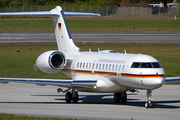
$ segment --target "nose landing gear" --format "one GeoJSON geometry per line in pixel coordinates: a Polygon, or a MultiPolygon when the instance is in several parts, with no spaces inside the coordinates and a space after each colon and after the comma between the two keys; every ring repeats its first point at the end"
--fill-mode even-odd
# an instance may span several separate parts
{"type": "Polygon", "coordinates": [[[152,97],[152,90],[147,90],[147,96],[146,94],[147,98],[147,102],[145,103],[145,107],[148,108],[153,108],[154,107],[154,103],[151,101],[152,97]]]}

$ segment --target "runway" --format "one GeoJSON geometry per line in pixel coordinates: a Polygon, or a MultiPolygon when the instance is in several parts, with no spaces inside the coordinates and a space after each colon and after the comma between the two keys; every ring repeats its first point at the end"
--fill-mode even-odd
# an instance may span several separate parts
{"type": "MultiPolygon", "coordinates": [[[[150,44],[148,43],[157,44],[180,44],[180,33],[132,33],[88,33],[81,33],[73,32],[75,33],[71,33],[73,39],[75,43],[115,43],[115,44],[119,43],[123,43],[128,44],[126,43],[150,44]]],[[[55,36],[54,33],[21,33],[2,33],[1,31],[0,36],[0,43],[14,43],[37,44],[56,44],[55,36]]]]}
{"type": "Polygon", "coordinates": [[[64,93],[59,93],[61,94],[56,93],[57,86],[39,86],[28,84],[24,84],[11,83],[7,84],[0,84],[0,113],[3,113],[21,115],[35,116],[44,117],[50,117],[71,118],[75,119],[96,120],[145,120],[175,120],[180,118],[180,95],[179,93],[180,89],[179,85],[165,85],[161,88],[153,91],[153,100],[155,104],[154,109],[146,109],[144,106],[146,91],[139,91],[139,93],[135,93],[127,92],[128,98],[127,103],[123,104],[114,104],[113,99],[113,94],[107,93],[109,94],[95,93],[85,93],[79,92],[80,99],[78,104],[66,104],[65,101],[64,93]]]}

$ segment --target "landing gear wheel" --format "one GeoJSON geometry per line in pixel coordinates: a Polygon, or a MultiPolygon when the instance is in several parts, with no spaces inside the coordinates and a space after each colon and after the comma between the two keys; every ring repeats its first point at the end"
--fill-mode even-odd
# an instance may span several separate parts
{"type": "Polygon", "coordinates": [[[78,98],[79,100],[78,93],[76,91],[75,94],[77,96],[73,97],[73,103],[78,103],[78,98]]]}
{"type": "Polygon", "coordinates": [[[67,92],[65,97],[66,103],[71,103],[72,98],[72,94],[69,92],[67,92]]]}
{"type": "Polygon", "coordinates": [[[114,101],[115,103],[119,103],[120,102],[121,94],[122,93],[114,93],[114,101]]]}
{"type": "Polygon", "coordinates": [[[145,107],[148,108],[149,108],[149,102],[145,102],[145,107]]]}
{"type": "Polygon", "coordinates": [[[127,95],[126,92],[123,92],[121,95],[121,103],[126,103],[127,99],[127,95]]]}
{"type": "Polygon", "coordinates": [[[154,103],[151,101],[149,101],[145,103],[145,107],[148,108],[153,108],[154,107],[154,103]]]}
{"type": "Polygon", "coordinates": [[[154,106],[153,102],[151,101],[152,99],[152,90],[147,90],[147,96],[146,94],[147,98],[147,102],[145,103],[145,107],[148,108],[153,108],[154,106]]]}
{"type": "Polygon", "coordinates": [[[154,106],[154,104],[151,100],[150,104],[150,108],[153,108],[154,106]]]}

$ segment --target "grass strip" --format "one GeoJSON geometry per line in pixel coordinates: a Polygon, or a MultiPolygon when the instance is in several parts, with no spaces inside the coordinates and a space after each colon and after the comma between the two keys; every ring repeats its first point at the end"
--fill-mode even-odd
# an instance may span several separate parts
{"type": "Polygon", "coordinates": [[[56,118],[42,117],[31,117],[18,115],[14,115],[10,114],[11,115],[5,114],[0,114],[0,120],[78,120],[76,119],[70,119],[60,118],[56,118]]]}
{"type": "MultiPolygon", "coordinates": [[[[179,32],[180,30],[180,19],[175,20],[171,18],[166,18],[162,19],[156,18],[128,18],[115,18],[95,17],[67,17],[66,19],[70,32],[179,32]],[[132,30],[132,26],[135,26],[135,30],[132,30]]],[[[0,18],[0,32],[15,32],[13,31],[20,32],[54,32],[54,29],[53,24],[51,18],[39,18],[35,17],[29,18],[17,17],[19,18],[13,17],[9,18],[0,18]]]]}

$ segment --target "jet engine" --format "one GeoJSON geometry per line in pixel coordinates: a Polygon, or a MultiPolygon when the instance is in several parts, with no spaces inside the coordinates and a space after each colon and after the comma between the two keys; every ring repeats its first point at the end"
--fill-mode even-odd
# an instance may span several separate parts
{"type": "Polygon", "coordinates": [[[46,73],[55,73],[59,72],[64,68],[66,64],[66,60],[65,56],[62,52],[53,50],[49,51],[43,53],[37,58],[36,62],[36,66],[41,70],[46,73]]]}

